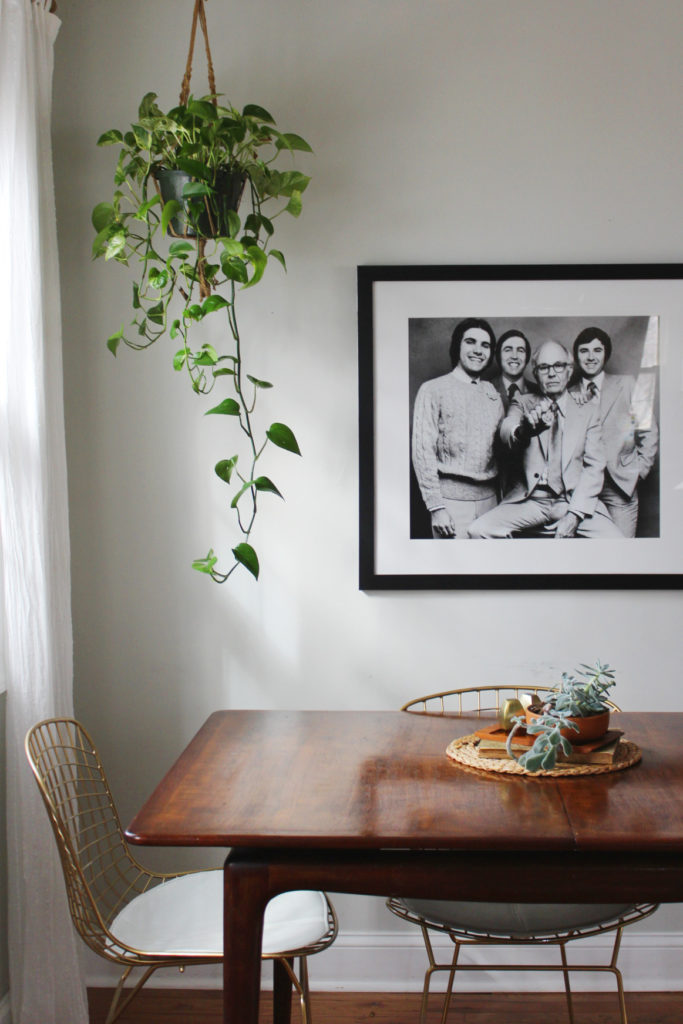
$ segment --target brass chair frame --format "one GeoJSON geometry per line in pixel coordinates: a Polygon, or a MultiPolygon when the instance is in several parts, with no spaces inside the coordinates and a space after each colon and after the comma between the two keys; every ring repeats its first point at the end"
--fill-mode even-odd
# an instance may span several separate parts
{"type": "MultiPolygon", "coordinates": [[[[400,898],[391,897],[386,902],[388,909],[397,916],[421,929],[429,964],[424,980],[419,1021],[426,1024],[431,981],[436,972],[449,972],[440,1023],[446,1024],[457,971],[556,971],[562,972],[570,1024],[575,1024],[570,972],[607,972],[614,976],[617,988],[621,1024],[628,1024],[623,979],[617,963],[624,928],[648,917],[658,909],[659,904],[647,903],[634,904],[621,916],[588,926],[579,926],[560,931],[520,935],[448,925],[429,920],[407,907],[400,898]],[[538,964],[462,963],[459,958],[461,950],[481,946],[557,946],[560,952],[560,964],[538,964]],[[614,941],[608,963],[601,965],[569,964],[566,949],[569,943],[581,938],[605,934],[614,931],[614,941]],[[438,963],[430,936],[430,931],[444,933],[455,943],[453,955],[449,963],[438,963]]],[[[541,696],[558,691],[556,686],[483,685],[443,691],[411,699],[400,710],[415,714],[458,717],[465,714],[496,715],[505,699],[520,699],[520,695],[531,693],[541,696]]],[[[621,710],[613,701],[605,701],[613,711],[621,710]]]]}
{"type": "MultiPolygon", "coordinates": [[[[25,740],[25,750],[48,813],[59,851],[72,921],[83,941],[97,954],[124,967],[113,997],[105,1024],[114,1024],[152,974],[159,968],[175,966],[182,971],[188,966],[223,962],[223,955],[152,954],[129,946],[112,932],[111,925],[118,914],[132,899],[154,887],[196,871],[165,873],[149,871],[136,860],[127,844],[99,754],[87,731],[74,719],[56,718],[42,721],[30,729],[25,740]],[[131,989],[123,990],[132,970],[143,967],[143,973],[131,989]]],[[[311,1024],[307,957],[326,949],[336,938],[338,924],[333,906],[327,897],[327,930],[320,940],[305,947],[262,956],[281,965],[299,996],[303,1024],[311,1024]],[[298,975],[294,968],[294,960],[299,958],[298,975]]]]}

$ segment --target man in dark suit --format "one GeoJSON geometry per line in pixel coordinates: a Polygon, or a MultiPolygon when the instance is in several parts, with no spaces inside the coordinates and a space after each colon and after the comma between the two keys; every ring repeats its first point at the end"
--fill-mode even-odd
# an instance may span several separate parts
{"type": "Polygon", "coordinates": [[[529,341],[521,331],[513,329],[502,334],[497,343],[495,351],[495,357],[501,373],[493,378],[492,382],[500,394],[503,402],[506,413],[515,394],[538,393],[537,385],[525,378],[524,372],[531,358],[531,349],[529,341]]]}
{"type": "MultiPolygon", "coordinates": [[[[499,393],[506,414],[515,395],[538,394],[538,386],[526,378],[524,372],[531,358],[531,346],[525,335],[520,330],[512,329],[503,333],[496,344],[495,356],[500,372],[491,382],[499,393]]],[[[495,455],[498,467],[499,498],[508,493],[522,477],[522,467],[520,453],[512,450],[496,438],[495,455]]]]}
{"type": "Polygon", "coordinates": [[[655,460],[658,446],[658,431],[652,410],[648,410],[649,420],[644,423],[638,423],[633,404],[635,381],[631,376],[606,373],[604,368],[611,355],[612,343],[608,333],[597,327],[590,327],[581,331],[573,345],[574,357],[581,376],[578,382],[570,388],[570,392],[599,407],[601,426],[606,452],[606,468],[603,488],[600,497],[623,534],[631,538],[635,537],[638,519],[638,483],[648,475],[655,460]]]}
{"type": "Polygon", "coordinates": [[[580,403],[566,391],[573,367],[572,355],[557,341],[545,341],[532,356],[532,367],[541,395],[516,395],[500,428],[501,441],[511,449],[522,451],[523,477],[503,499],[500,505],[481,516],[470,527],[468,535],[473,538],[508,538],[528,529],[553,526],[556,539],[575,537],[607,539],[623,537],[598,497],[602,489],[606,456],[601,434],[599,410],[593,402],[580,403]]]}

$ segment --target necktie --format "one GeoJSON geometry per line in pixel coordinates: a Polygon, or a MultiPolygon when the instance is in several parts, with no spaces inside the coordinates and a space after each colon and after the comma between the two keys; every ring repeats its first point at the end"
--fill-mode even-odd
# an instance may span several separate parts
{"type": "Polygon", "coordinates": [[[596,396],[598,394],[598,390],[597,386],[594,381],[590,380],[587,385],[587,389],[589,400],[596,396]]]}
{"type": "Polygon", "coordinates": [[[557,403],[553,402],[551,406],[553,413],[553,422],[549,430],[548,449],[547,482],[549,488],[559,496],[563,494],[564,490],[562,475],[561,454],[561,438],[560,411],[557,403]]]}
{"type": "Polygon", "coordinates": [[[511,402],[515,395],[519,390],[519,386],[515,383],[511,383],[508,389],[508,398],[510,402],[511,402]]]}

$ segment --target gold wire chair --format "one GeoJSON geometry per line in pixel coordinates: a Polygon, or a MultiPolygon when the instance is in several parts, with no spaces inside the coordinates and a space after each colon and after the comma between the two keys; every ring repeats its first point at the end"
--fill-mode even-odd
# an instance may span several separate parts
{"type": "MultiPolygon", "coordinates": [[[[432,977],[437,972],[449,972],[442,1009],[441,1024],[446,1024],[457,971],[562,971],[569,1018],[575,1024],[570,977],[571,972],[608,972],[614,976],[617,988],[621,1024],[627,1024],[623,979],[617,963],[624,927],[645,919],[658,908],[658,904],[646,903],[624,905],[604,904],[514,904],[465,901],[416,900],[391,897],[385,902],[391,912],[421,929],[428,959],[428,967],[425,974],[420,1013],[420,1024],[425,1024],[432,977]],[[459,959],[462,949],[488,946],[559,947],[561,963],[557,964],[462,963],[459,959]],[[609,933],[615,933],[609,963],[600,965],[568,964],[566,946],[577,939],[609,933]],[[453,956],[448,963],[438,963],[429,932],[445,933],[454,944],[453,956]]],[[[506,699],[517,699],[531,692],[540,696],[554,692],[557,687],[502,686],[490,685],[444,691],[413,699],[400,709],[413,714],[448,716],[473,715],[495,717],[506,699]]],[[[613,711],[620,710],[612,701],[606,701],[613,711]]]]}
{"type": "MultiPolygon", "coordinates": [[[[182,971],[186,966],[222,962],[223,871],[219,869],[168,873],[148,872],[130,853],[98,752],[83,726],[73,719],[50,719],[37,724],[26,735],[25,750],[45,804],[59,850],[72,920],[83,941],[100,956],[124,966],[105,1023],[114,1023],[157,968],[175,966],[182,971]],[[123,987],[135,967],[145,968],[141,977],[129,991],[123,987]]],[[[337,920],[332,904],[323,892],[290,892],[271,899],[265,914],[262,958],[279,962],[299,995],[303,1024],[311,1023],[307,957],[328,948],[337,935],[337,920]],[[294,959],[299,958],[299,974],[294,969],[294,959]]]]}

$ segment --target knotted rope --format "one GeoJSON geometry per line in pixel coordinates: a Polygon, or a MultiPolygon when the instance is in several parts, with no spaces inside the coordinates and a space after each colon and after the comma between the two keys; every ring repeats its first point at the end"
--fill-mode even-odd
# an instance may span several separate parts
{"type": "Polygon", "coordinates": [[[192,71],[192,64],[198,19],[201,26],[204,38],[208,69],[209,92],[215,105],[217,101],[217,94],[212,60],[209,41],[205,10],[205,0],[195,0],[190,38],[190,43],[185,72],[182,82],[180,94],[180,105],[186,105],[189,95],[190,82],[192,71]]]}

